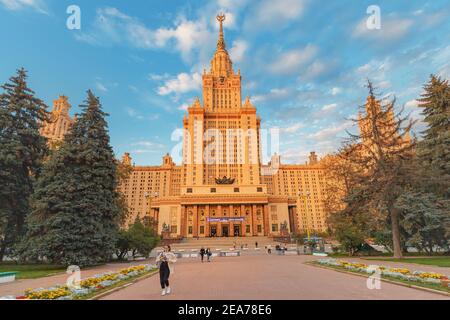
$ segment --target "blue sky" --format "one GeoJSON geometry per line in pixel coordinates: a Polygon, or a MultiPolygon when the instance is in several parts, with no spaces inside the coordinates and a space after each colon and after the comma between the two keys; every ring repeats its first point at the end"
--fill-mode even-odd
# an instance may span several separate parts
{"type": "MultiPolygon", "coordinates": [[[[200,92],[201,75],[204,68],[208,68],[217,40],[218,27],[214,16],[219,12],[226,12],[225,37],[236,70],[240,69],[243,76],[243,95],[251,97],[258,110],[265,128],[281,128],[280,149],[284,163],[304,163],[309,152],[314,150],[322,156],[337,149],[351,123],[345,119],[355,115],[368,94],[363,82],[369,77],[382,95],[396,95],[399,106],[404,105],[414,118],[421,118],[415,101],[432,72],[450,79],[450,7],[448,0],[370,1],[331,0],[325,1],[299,0],[257,1],[241,0],[193,1],[55,0],[0,0],[0,26],[2,42],[0,53],[0,82],[4,83],[21,65],[28,70],[30,85],[49,106],[61,93],[69,96],[74,114],[84,99],[86,90],[90,88],[101,98],[105,109],[110,115],[109,124],[112,144],[118,157],[129,151],[137,165],[161,164],[161,157],[179,142],[171,141],[173,131],[181,127],[184,110],[200,92]],[[370,30],[365,27],[368,5],[377,4],[381,10],[381,30],[370,30]],[[81,8],[81,30],[68,30],[66,8],[73,3],[81,8]]],[[[424,124],[418,123],[417,131],[424,124]]]]}

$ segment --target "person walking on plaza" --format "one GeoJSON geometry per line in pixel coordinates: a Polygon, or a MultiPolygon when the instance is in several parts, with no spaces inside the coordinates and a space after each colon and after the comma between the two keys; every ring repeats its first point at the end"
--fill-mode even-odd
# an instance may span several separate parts
{"type": "Polygon", "coordinates": [[[205,249],[202,247],[200,250],[201,261],[203,264],[204,261],[205,249]]]}
{"type": "Polygon", "coordinates": [[[207,258],[207,262],[210,262],[210,259],[212,255],[211,249],[209,248],[207,248],[206,252],[207,258]]]}
{"type": "Polygon", "coordinates": [[[268,245],[267,250],[268,254],[271,254],[272,252],[272,246],[270,245],[268,245]]]}
{"type": "Polygon", "coordinates": [[[258,242],[255,242],[255,248],[258,248],[258,242]]]}
{"type": "Polygon", "coordinates": [[[168,248],[164,248],[164,249],[165,250],[158,254],[156,261],[156,263],[159,267],[160,282],[162,290],[162,291],[161,295],[164,296],[171,293],[171,290],[169,282],[170,273],[169,262],[172,258],[173,253],[168,253],[168,248]]]}

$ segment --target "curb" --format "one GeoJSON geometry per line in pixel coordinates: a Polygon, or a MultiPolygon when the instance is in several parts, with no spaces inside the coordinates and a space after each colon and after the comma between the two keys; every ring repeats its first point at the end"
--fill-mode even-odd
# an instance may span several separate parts
{"type": "MultiPolygon", "coordinates": [[[[418,290],[425,291],[431,293],[439,294],[448,297],[450,297],[450,293],[438,290],[428,288],[415,285],[411,285],[400,282],[394,281],[395,280],[386,279],[381,277],[380,280],[384,282],[393,284],[418,290]]],[[[305,262],[305,264],[315,267],[331,270],[342,273],[361,277],[366,278],[368,278],[368,276],[362,274],[354,273],[349,271],[341,270],[330,267],[319,265],[309,262],[305,262]]]]}
{"type": "Polygon", "coordinates": [[[101,293],[86,300],[98,300],[103,297],[107,296],[113,293],[121,290],[140,281],[151,277],[158,273],[158,270],[151,272],[140,277],[133,279],[133,280],[122,285],[109,290],[101,293]]]}

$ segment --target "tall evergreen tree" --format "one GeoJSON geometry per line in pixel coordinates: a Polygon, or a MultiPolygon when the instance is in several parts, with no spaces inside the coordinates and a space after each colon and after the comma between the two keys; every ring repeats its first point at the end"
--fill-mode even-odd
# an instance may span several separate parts
{"type": "Polygon", "coordinates": [[[37,182],[33,199],[33,211],[28,220],[29,230],[26,239],[22,245],[22,258],[38,260],[45,259],[53,263],[68,265],[73,264],[81,266],[91,265],[106,261],[114,251],[115,239],[120,221],[120,211],[118,205],[119,197],[117,191],[117,168],[110,142],[105,118],[107,114],[103,112],[98,98],[89,90],[86,105],[81,106],[82,112],[66,136],[61,148],[54,153],[45,166],[41,177],[37,182]]]}
{"type": "Polygon", "coordinates": [[[354,121],[360,125],[360,134],[349,134],[350,138],[339,154],[344,160],[356,168],[352,177],[354,187],[347,197],[346,201],[349,208],[355,208],[367,206],[385,214],[390,224],[392,232],[394,257],[402,258],[402,251],[400,231],[400,210],[395,205],[397,200],[402,194],[411,177],[411,163],[415,141],[411,140],[409,133],[413,123],[406,117],[402,117],[402,111],[395,113],[395,100],[386,102],[376,98],[372,84],[368,82],[369,96],[365,107],[365,115],[354,121]]]}
{"type": "Polygon", "coordinates": [[[23,68],[18,70],[16,75],[10,78],[9,82],[0,87],[5,91],[0,96],[0,220],[0,261],[2,261],[6,253],[18,242],[25,232],[25,219],[30,210],[29,205],[29,198],[33,190],[33,182],[39,174],[43,160],[48,154],[46,139],[40,135],[39,130],[42,122],[47,119],[46,106],[27,85],[27,73],[23,68]]]}
{"type": "Polygon", "coordinates": [[[430,81],[424,87],[425,91],[418,100],[423,111],[424,119],[427,125],[427,129],[423,133],[423,139],[418,146],[418,157],[427,172],[428,177],[435,183],[434,191],[441,193],[448,198],[450,197],[450,86],[448,80],[444,80],[432,74],[430,81]]]}

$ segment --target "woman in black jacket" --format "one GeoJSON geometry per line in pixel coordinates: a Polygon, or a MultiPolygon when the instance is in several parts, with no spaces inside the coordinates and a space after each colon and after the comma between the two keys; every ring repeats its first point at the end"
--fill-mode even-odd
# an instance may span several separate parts
{"type": "Polygon", "coordinates": [[[169,283],[170,271],[168,258],[166,254],[167,250],[166,248],[165,250],[158,255],[157,260],[157,264],[159,264],[159,268],[160,282],[162,290],[162,291],[161,295],[164,296],[171,293],[171,291],[169,283]]]}

